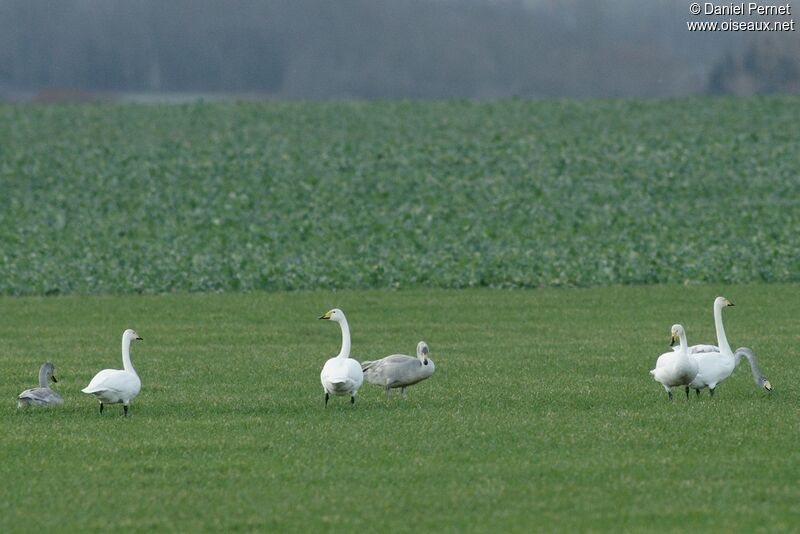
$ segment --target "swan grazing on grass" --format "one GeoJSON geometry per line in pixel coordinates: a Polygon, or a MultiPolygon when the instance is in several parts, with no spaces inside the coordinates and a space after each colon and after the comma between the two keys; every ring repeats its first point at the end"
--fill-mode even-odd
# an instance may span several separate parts
{"type": "Polygon", "coordinates": [[[349,358],[351,344],[349,326],[345,316],[341,309],[336,308],[327,312],[318,319],[331,320],[339,323],[342,331],[342,346],[338,355],[326,361],[320,375],[321,382],[325,392],[325,406],[328,402],[330,394],[339,396],[350,395],[352,404],[354,404],[356,395],[363,382],[363,373],[360,365],[356,360],[349,358]]]}
{"type": "Polygon", "coordinates": [[[417,356],[413,357],[405,355],[396,354],[374,361],[363,361],[361,365],[367,382],[383,386],[388,398],[392,388],[401,388],[401,392],[405,395],[405,388],[428,378],[434,373],[435,367],[434,362],[428,358],[429,349],[425,341],[420,341],[417,346],[417,356]]]}
{"type": "Polygon", "coordinates": [[[132,340],[143,340],[133,329],[126,329],[122,337],[122,350],[123,370],[105,369],[96,374],[87,387],[82,390],[84,393],[96,395],[100,403],[100,411],[102,415],[105,404],[123,403],[124,416],[127,416],[130,401],[140,392],[141,382],[131,363],[130,354],[130,347],[132,340]]]}
{"type": "Polygon", "coordinates": [[[748,360],[751,370],[752,376],[754,381],[759,387],[763,387],[766,391],[771,392],[772,388],[771,384],[767,378],[761,374],[756,362],[756,358],[752,349],[745,347],[739,347],[734,353],[735,360],[737,367],[743,356],[748,360]]]}
{"type": "MultiPolygon", "coordinates": [[[[747,359],[749,364],[754,381],[759,387],[763,387],[766,391],[771,392],[772,388],[771,384],[767,378],[760,373],[753,350],[747,347],[739,347],[734,352],[735,366],[738,367],[743,357],[747,359]]],[[[706,352],[719,352],[719,347],[712,345],[696,345],[688,348],[691,355],[695,355],[706,352]]],[[[699,397],[700,391],[701,390],[697,389],[696,392],[699,397]]]]}
{"type": "Polygon", "coordinates": [[[688,346],[684,329],[680,324],[674,324],[671,329],[671,346],[679,340],[681,349],[663,354],[657,359],[656,366],[650,373],[657,382],[661,383],[667,392],[670,401],[673,397],[671,387],[686,385],[692,382],[698,372],[698,364],[687,352],[688,346]]]}
{"type": "Polygon", "coordinates": [[[735,306],[729,300],[723,297],[717,297],[714,302],[713,309],[719,352],[697,352],[692,355],[698,364],[698,372],[695,378],[686,388],[687,396],[690,388],[695,389],[698,396],[703,388],[708,387],[712,397],[717,385],[727,379],[732,373],[736,365],[736,360],[727,340],[722,321],[722,311],[723,307],[735,306]]]}
{"type": "Polygon", "coordinates": [[[55,384],[57,381],[55,374],[55,367],[53,363],[47,362],[41,366],[39,373],[39,387],[25,390],[18,397],[17,402],[18,408],[25,408],[31,406],[46,406],[63,404],[63,399],[48,386],[48,379],[52,380],[55,384]]]}

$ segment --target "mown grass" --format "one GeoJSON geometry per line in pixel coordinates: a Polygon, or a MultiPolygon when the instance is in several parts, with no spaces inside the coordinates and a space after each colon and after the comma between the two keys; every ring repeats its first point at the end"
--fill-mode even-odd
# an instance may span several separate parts
{"type": "Polygon", "coordinates": [[[0,295],[414,287],[523,287],[692,282],[797,282],[800,271],[800,188],[798,97],[779,98],[576,101],[285,103],[224,103],[158,106],[140,104],[0,106],[0,276],[0,295]]]}
{"type": "Polygon", "coordinates": [[[0,450],[0,530],[8,533],[50,528],[69,531],[125,529],[133,530],[406,531],[656,530],[791,531],[800,523],[797,344],[798,287],[794,285],[705,285],[511,291],[490,290],[366,291],[91,297],[1,298],[0,450]],[[648,373],[658,355],[668,349],[670,324],[682,322],[692,343],[714,340],[711,302],[719,293],[738,304],[724,313],[732,346],[753,346],[775,390],[771,395],[755,387],[745,366],[719,387],[715,398],[669,401],[648,373]],[[339,350],[339,328],[315,318],[333,305],[345,309],[352,327],[354,355],[365,360],[398,351],[411,352],[419,339],[427,340],[438,369],[431,379],[411,389],[407,399],[385,399],[378,387],[364,386],[354,407],[341,397],[324,409],[318,373],[325,359],[339,350]],[[134,347],[133,360],[145,384],[126,421],[117,405],[100,417],[96,402],[79,392],[98,369],[119,365],[119,337],[125,327],[135,327],[145,340],[134,347]],[[39,364],[48,358],[56,363],[65,405],[57,410],[16,411],[13,397],[34,383],[39,364]]]}

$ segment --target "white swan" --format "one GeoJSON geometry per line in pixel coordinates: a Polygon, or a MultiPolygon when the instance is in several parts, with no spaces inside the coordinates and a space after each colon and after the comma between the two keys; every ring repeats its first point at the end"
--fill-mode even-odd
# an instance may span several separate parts
{"type": "Polygon", "coordinates": [[[130,345],[133,340],[143,340],[133,329],[126,329],[122,336],[122,350],[123,370],[109,369],[102,370],[95,375],[89,384],[82,392],[95,395],[100,403],[100,411],[102,415],[105,404],[111,404],[122,403],[125,417],[127,417],[129,404],[132,399],[138,395],[141,387],[141,382],[131,363],[130,354],[130,345]]]}
{"type": "Polygon", "coordinates": [[[339,323],[342,331],[342,346],[338,355],[326,361],[320,375],[321,382],[325,392],[325,405],[327,406],[330,394],[339,396],[350,395],[351,403],[355,403],[355,396],[363,381],[363,373],[360,365],[356,360],[349,358],[351,344],[349,326],[345,316],[341,309],[336,308],[327,312],[318,319],[331,320],[339,323]]]}
{"type": "MultiPolygon", "coordinates": [[[[762,387],[769,392],[773,390],[768,378],[761,374],[757,364],[755,355],[751,348],[743,347],[739,347],[734,351],[735,365],[737,368],[739,366],[743,357],[747,359],[749,364],[754,381],[759,387],[762,387]]],[[[691,355],[705,352],[719,352],[719,347],[712,345],[696,345],[688,348],[691,355]]],[[[700,396],[700,389],[695,389],[697,395],[700,396]]]]}
{"type": "Polygon", "coordinates": [[[417,356],[413,357],[405,355],[394,354],[375,361],[363,361],[361,366],[367,381],[371,383],[383,386],[388,398],[392,388],[401,388],[401,392],[405,395],[405,388],[428,378],[435,372],[434,362],[428,358],[429,349],[425,341],[420,341],[417,346],[417,356]]]}
{"type": "Polygon", "coordinates": [[[696,377],[686,388],[687,396],[690,388],[695,389],[698,395],[703,388],[708,387],[711,395],[713,396],[717,385],[727,379],[732,373],[736,365],[736,360],[727,340],[722,321],[722,308],[735,305],[723,297],[717,297],[714,302],[713,309],[719,352],[699,352],[692,354],[698,365],[698,372],[696,377]]]}
{"type": "Polygon", "coordinates": [[[657,359],[656,366],[650,373],[657,382],[661,383],[667,392],[670,401],[673,397],[671,388],[676,386],[687,385],[694,379],[698,372],[697,362],[687,352],[688,346],[684,329],[680,324],[674,324],[671,329],[671,345],[675,344],[676,340],[680,340],[680,349],[676,351],[671,351],[663,354],[657,359]]]}
{"type": "Polygon", "coordinates": [[[17,402],[18,408],[25,408],[31,406],[38,406],[59,405],[64,403],[63,399],[48,386],[48,379],[51,379],[56,384],[55,370],[54,363],[47,362],[41,366],[39,373],[39,387],[25,390],[18,397],[17,402]]]}

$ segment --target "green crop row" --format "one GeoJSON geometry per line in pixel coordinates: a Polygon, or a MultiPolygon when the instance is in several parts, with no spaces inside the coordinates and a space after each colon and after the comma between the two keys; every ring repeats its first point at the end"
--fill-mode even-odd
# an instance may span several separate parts
{"type": "Polygon", "coordinates": [[[800,124],[793,118],[800,99],[789,98],[578,101],[261,103],[54,105],[1,105],[0,116],[0,295],[411,287],[521,287],[700,282],[800,281],[800,124]]]}

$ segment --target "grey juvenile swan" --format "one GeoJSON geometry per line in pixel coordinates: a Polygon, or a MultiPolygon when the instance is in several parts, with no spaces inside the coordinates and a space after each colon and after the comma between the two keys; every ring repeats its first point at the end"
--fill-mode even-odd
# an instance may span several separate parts
{"type": "Polygon", "coordinates": [[[420,341],[417,346],[417,357],[396,354],[374,361],[365,361],[361,363],[365,378],[370,383],[383,386],[389,397],[392,388],[401,388],[401,392],[405,395],[405,388],[428,378],[435,372],[434,362],[428,358],[429,349],[425,341],[420,341]]]}
{"type": "Polygon", "coordinates": [[[41,366],[39,373],[39,387],[25,390],[17,397],[17,404],[18,408],[25,408],[29,406],[46,406],[63,404],[63,399],[48,386],[48,379],[58,382],[54,374],[55,368],[54,363],[48,362],[41,366]]]}

